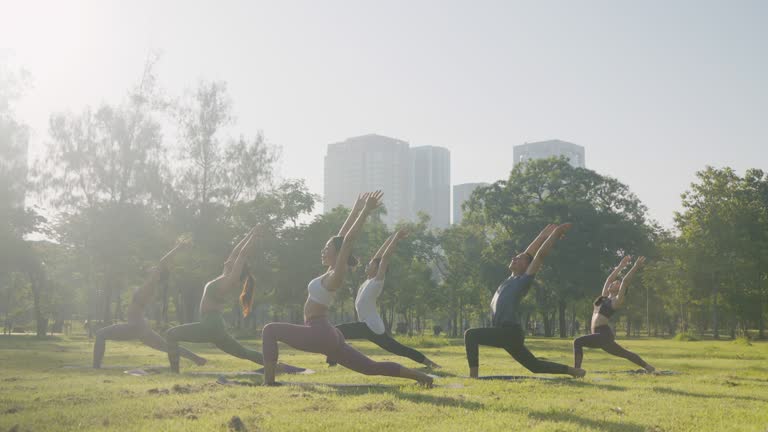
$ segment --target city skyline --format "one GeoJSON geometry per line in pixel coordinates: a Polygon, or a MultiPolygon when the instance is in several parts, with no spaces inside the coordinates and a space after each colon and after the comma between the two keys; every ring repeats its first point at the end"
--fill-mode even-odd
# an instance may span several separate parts
{"type": "Polygon", "coordinates": [[[430,226],[436,228],[446,228],[450,225],[451,209],[451,192],[450,151],[443,147],[425,145],[411,148],[413,187],[413,201],[412,216],[413,220],[421,212],[430,215],[430,226]]]}
{"type": "MultiPolygon", "coordinates": [[[[554,138],[589,145],[589,168],[622,181],[648,206],[650,216],[670,228],[682,194],[706,165],[729,166],[741,172],[750,167],[767,169],[764,147],[768,140],[768,130],[763,113],[768,101],[768,61],[762,53],[768,51],[768,2],[746,1],[735,8],[723,3],[683,0],[671,4],[490,2],[479,8],[466,3],[431,2],[343,3],[330,0],[322,5],[310,2],[283,3],[235,2],[215,6],[201,2],[183,2],[184,18],[177,15],[182,2],[51,2],[39,4],[9,1],[0,22],[0,62],[30,71],[33,84],[16,105],[16,118],[30,126],[30,160],[40,156],[47,138],[49,115],[58,112],[78,112],[101,103],[119,103],[138,80],[149,52],[163,51],[158,67],[158,83],[170,97],[179,96],[203,79],[227,81],[237,122],[231,133],[253,136],[259,131],[284,150],[279,173],[283,178],[305,178],[312,193],[322,193],[324,144],[369,132],[395,136],[412,143],[435,143],[450,150],[452,183],[491,182],[508,177],[514,145],[554,138]]],[[[177,142],[170,130],[165,142],[177,142]]]]}
{"type": "Polygon", "coordinates": [[[387,212],[381,219],[390,226],[400,221],[412,219],[412,188],[410,184],[412,173],[409,143],[395,138],[374,134],[347,138],[341,142],[328,144],[324,167],[323,213],[327,213],[340,205],[351,208],[359,193],[381,189],[385,194],[384,206],[387,212]]]}
{"type": "Polygon", "coordinates": [[[435,228],[447,228],[450,224],[450,152],[445,148],[427,145],[411,147],[410,143],[392,137],[374,134],[347,138],[340,142],[328,144],[324,162],[323,212],[327,213],[340,205],[350,208],[359,194],[367,191],[380,190],[385,194],[384,205],[386,212],[381,219],[390,227],[401,221],[416,221],[419,213],[423,212],[430,216],[429,226],[435,228]]]}
{"type": "Polygon", "coordinates": [[[528,142],[513,146],[513,153],[514,165],[533,159],[540,159],[544,158],[565,156],[573,167],[586,168],[585,155],[586,151],[584,146],[569,142],[557,139],[548,140],[535,142],[528,142]]]}
{"type": "Polygon", "coordinates": [[[481,182],[479,183],[466,183],[453,185],[452,223],[453,224],[460,224],[463,219],[464,212],[462,207],[463,203],[467,201],[476,188],[480,187],[484,187],[490,184],[481,182]]]}

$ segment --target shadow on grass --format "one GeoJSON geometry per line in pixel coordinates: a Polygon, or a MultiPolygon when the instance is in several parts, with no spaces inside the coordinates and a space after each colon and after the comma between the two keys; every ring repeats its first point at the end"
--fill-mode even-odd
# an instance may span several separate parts
{"type": "Polygon", "coordinates": [[[422,367],[418,368],[412,368],[415,370],[421,371],[421,372],[432,375],[440,377],[459,377],[459,375],[439,369],[434,369],[427,367],[422,367]]]}
{"type": "Polygon", "coordinates": [[[9,349],[27,348],[31,346],[36,346],[41,343],[54,342],[60,342],[65,340],[63,337],[54,335],[49,335],[42,337],[38,337],[33,334],[15,334],[11,335],[0,335],[0,349],[11,348],[9,349]]]}
{"type": "Polygon", "coordinates": [[[730,375],[726,377],[726,378],[734,380],[743,381],[752,381],[760,383],[768,383],[768,378],[745,377],[730,375]]]}
{"type": "Polygon", "coordinates": [[[555,380],[549,381],[559,385],[563,385],[580,388],[598,388],[602,390],[613,391],[623,391],[627,390],[627,387],[610,384],[599,383],[588,381],[581,380],[577,379],[564,379],[560,380],[555,380]]]}
{"type": "Polygon", "coordinates": [[[301,386],[308,391],[321,392],[325,393],[326,388],[332,390],[335,394],[349,396],[379,394],[387,394],[399,399],[421,404],[427,404],[445,407],[456,407],[474,410],[479,410],[484,408],[483,404],[477,402],[467,401],[458,396],[457,398],[431,395],[426,393],[415,393],[403,391],[403,385],[345,385],[323,384],[319,383],[315,385],[301,386]]]}
{"type": "Polygon", "coordinates": [[[593,430],[631,432],[643,432],[649,429],[645,426],[633,423],[605,420],[607,419],[595,419],[587,418],[565,412],[558,411],[556,412],[534,412],[527,415],[535,420],[576,424],[581,428],[593,430]]]}
{"type": "Polygon", "coordinates": [[[721,399],[728,398],[749,401],[768,402],[768,398],[761,398],[749,396],[714,394],[695,393],[663,387],[654,387],[653,391],[658,393],[670,395],[690,397],[710,399],[721,399]]]}

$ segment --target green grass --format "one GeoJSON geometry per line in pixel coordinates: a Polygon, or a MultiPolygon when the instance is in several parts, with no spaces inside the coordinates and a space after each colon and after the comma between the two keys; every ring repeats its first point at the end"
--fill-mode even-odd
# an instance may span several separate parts
{"type": "MultiPolygon", "coordinates": [[[[749,345],[704,340],[692,343],[658,339],[619,340],[660,369],[677,371],[680,375],[662,376],[632,375],[620,372],[636,369],[635,365],[597,350],[586,349],[584,367],[590,372],[585,379],[528,380],[511,382],[470,380],[462,377],[467,371],[462,341],[415,337],[408,341],[423,344],[423,352],[445,367],[439,371],[438,388],[424,389],[400,379],[362,376],[341,367],[327,368],[321,356],[296,352],[281,345],[281,360],[317,370],[315,375],[280,376],[282,382],[315,383],[319,385],[268,388],[257,386],[223,386],[215,383],[216,376],[192,375],[192,371],[238,371],[254,369],[251,363],[230,357],[207,345],[187,345],[211,361],[200,368],[183,359],[181,376],[162,373],[139,377],[125,375],[122,368],[90,370],[92,344],[84,337],[37,339],[31,336],[0,336],[0,431],[102,431],[229,431],[228,422],[236,415],[249,431],[344,431],[348,430],[433,431],[585,431],[768,431],[768,343],[754,341],[749,345]],[[321,383],[382,384],[384,386],[330,387],[321,383]],[[82,365],[81,369],[62,368],[66,365],[82,365]]],[[[104,367],[120,365],[127,369],[150,365],[166,365],[166,356],[134,342],[108,342],[104,367]]],[[[482,347],[481,352],[481,374],[531,375],[500,349],[482,347]]],[[[530,338],[527,345],[536,355],[569,365],[572,361],[570,340],[530,338]]],[[[376,359],[401,361],[406,366],[419,367],[414,362],[387,354],[370,343],[356,341],[352,344],[376,359]]],[[[256,375],[231,378],[244,383],[259,384],[262,379],[256,375]]],[[[253,339],[245,345],[257,346],[253,339]]]]}

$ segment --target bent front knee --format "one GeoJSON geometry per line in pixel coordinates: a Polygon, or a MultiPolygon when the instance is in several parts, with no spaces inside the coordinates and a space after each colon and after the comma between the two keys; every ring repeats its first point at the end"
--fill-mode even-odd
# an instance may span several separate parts
{"type": "Polygon", "coordinates": [[[263,327],[262,332],[262,341],[272,341],[277,340],[279,328],[279,324],[278,326],[277,323],[269,323],[263,327]]]}

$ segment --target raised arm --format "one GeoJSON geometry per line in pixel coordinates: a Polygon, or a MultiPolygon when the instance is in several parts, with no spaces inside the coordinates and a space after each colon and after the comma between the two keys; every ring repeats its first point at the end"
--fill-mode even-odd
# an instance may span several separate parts
{"type": "Polygon", "coordinates": [[[527,248],[526,247],[525,253],[526,253],[533,257],[541,247],[544,242],[557,227],[557,224],[548,224],[537,236],[527,248]]]}
{"type": "Polygon", "coordinates": [[[224,286],[230,286],[230,284],[239,282],[240,275],[247,260],[248,255],[253,248],[256,242],[256,238],[258,237],[257,228],[256,226],[250,231],[245,244],[241,247],[237,256],[233,262],[229,272],[225,274],[224,286]]]}
{"type": "Polygon", "coordinates": [[[337,235],[340,236],[346,236],[346,235],[354,222],[357,218],[365,205],[365,201],[370,194],[371,193],[367,192],[359,195],[353,207],[344,223],[340,229],[337,235]]]}
{"type": "Polygon", "coordinates": [[[621,272],[631,261],[631,257],[627,255],[623,257],[619,264],[614,269],[610,274],[606,280],[603,287],[601,295],[605,297],[608,293],[610,286],[618,277],[621,272]]]}
{"type": "Polygon", "coordinates": [[[623,304],[625,294],[627,288],[629,284],[632,280],[639,269],[643,266],[645,261],[645,257],[641,256],[635,261],[635,263],[628,273],[626,274],[621,283],[619,291],[615,300],[612,304],[617,307],[623,304]]]}
{"type": "Polygon", "coordinates": [[[155,265],[144,284],[139,290],[141,295],[147,295],[153,289],[164,269],[166,269],[171,260],[179,250],[189,245],[191,240],[183,237],[178,240],[176,245],[161,258],[156,266],[155,265]]]}
{"type": "Polygon", "coordinates": [[[534,258],[526,270],[526,274],[533,275],[537,273],[541,266],[545,257],[547,256],[554,245],[572,226],[569,222],[556,227],[547,238],[535,254],[534,258]]]}
{"type": "Polygon", "coordinates": [[[386,249],[396,236],[397,232],[396,232],[392,234],[382,243],[382,244],[375,254],[371,259],[372,260],[377,258],[381,259],[386,249]]]}
{"type": "Polygon", "coordinates": [[[400,229],[391,237],[389,242],[381,258],[378,269],[376,277],[377,280],[383,280],[385,276],[389,261],[394,252],[396,248],[397,243],[408,235],[408,231],[404,229],[400,229]]]}
{"type": "Polygon", "coordinates": [[[344,237],[341,247],[337,255],[334,267],[325,283],[325,288],[330,291],[334,291],[340,287],[347,270],[347,264],[354,242],[368,215],[375,209],[381,205],[381,199],[383,195],[381,191],[376,191],[367,197],[363,208],[344,237]]]}
{"type": "Polygon", "coordinates": [[[253,234],[255,228],[252,228],[241,240],[233,249],[224,264],[224,273],[228,274],[231,269],[234,262],[237,257],[245,244],[253,234]]]}

